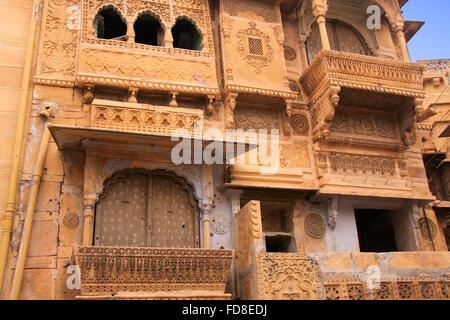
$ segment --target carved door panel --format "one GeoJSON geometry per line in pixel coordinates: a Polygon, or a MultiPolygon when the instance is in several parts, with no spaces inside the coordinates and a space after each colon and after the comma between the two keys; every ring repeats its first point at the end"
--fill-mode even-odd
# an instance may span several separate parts
{"type": "Polygon", "coordinates": [[[122,177],[107,187],[96,208],[95,246],[152,247],[192,248],[199,247],[199,232],[197,207],[192,204],[190,195],[181,184],[168,177],[155,175],[133,174],[122,177]]]}
{"type": "MultiPolygon", "coordinates": [[[[356,32],[344,25],[337,23],[333,23],[332,26],[334,29],[334,38],[336,50],[340,51],[365,55],[368,53],[364,45],[360,36],[356,34],[356,32]]],[[[331,28],[328,25],[327,28],[331,28]]]]}
{"type": "MultiPolygon", "coordinates": [[[[357,33],[353,28],[342,23],[333,21],[327,21],[326,26],[331,50],[367,55],[369,54],[365,44],[364,44],[362,36],[357,33]]],[[[320,33],[317,23],[312,24],[311,32],[307,40],[307,50],[309,62],[310,64],[322,48],[320,33]]]]}
{"type": "Polygon", "coordinates": [[[152,227],[151,236],[149,236],[149,245],[153,247],[166,247],[181,248],[198,247],[198,241],[196,235],[197,215],[194,208],[189,201],[189,196],[186,191],[182,189],[181,185],[170,179],[158,176],[150,177],[149,184],[149,194],[152,194],[149,198],[149,220],[151,220],[152,227]]]}
{"type": "Polygon", "coordinates": [[[99,246],[113,246],[136,247],[146,246],[147,241],[146,237],[147,213],[147,194],[148,192],[146,175],[132,175],[120,179],[110,186],[104,196],[97,205],[96,216],[95,244],[99,246]]]}

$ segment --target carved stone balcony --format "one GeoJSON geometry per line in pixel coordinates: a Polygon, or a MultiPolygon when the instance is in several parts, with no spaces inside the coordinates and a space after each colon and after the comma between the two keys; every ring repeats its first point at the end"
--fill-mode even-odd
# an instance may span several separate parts
{"type": "Polygon", "coordinates": [[[422,82],[422,77],[424,69],[421,65],[398,61],[343,52],[322,50],[318,55],[302,77],[301,82],[305,91],[311,99],[317,98],[326,89],[326,85],[346,87],[366,90],[405,96],[420,97],[424,97],[424,92],[422,82]]]}
{"type": "Polygon", "coordinates": [[[146,1],[136,0],[120,1],[114,4],[103,0],[83,0],[81,38],[78,56],[76,82],[77,86],[97,85],[127,88],[131,87],[146,90],[209,95],[215,95],[219,93],[216,72],[216,64],[213,45],[211,24],[207,1],[186,1],[178,0],[146,1]],[[120,39],[100,39],[95,34],[93,22],[100,10],[110,5],[118,13],[127,25],[127,35],[120,39]],[[190,50],[174,48],[171,29],[175,24],[178,17],[190,17],[202,36],[203,44],[201,50],[190,50]],[[165,34],[165,38],[161,46],[141,44],[135,41],[134,24],[142,13],[151,12],[160,22],[165,34]]]}
{"type": "Polygon", "coordinates": [[[81,295],[78,299],[98,299],[111,297],[127,299],[188,298],[230,298],[230,295],[225,293],[226,284],[230,276],[233,250],[195,249],[149,248],[101,247],[76,247],[73,254],[75,264],[79,267],[81,283],[81,295]]]}
{"type": "Polygon", "coordinates": [[[414,143],[412,137],[414,129],[414,109],[420,112],[425,94],[423,87],[423,65],[415,64],[393,60],[342,52],[322,50],[305,72],[299,81],[310,100],[313,117],[313,133],[316,140],[329,140],[331,128],[339,110],[343,108],[358,108],[354,114],[362,113],[374,113],[374,118],[383,117],[393,122],[392,128],[387,128],[394,133],[387,139],[376,139],[371,138],[351,137],[345,140],[341,134],[335,142],[343,142],[351,144],[361,144],[392,149],[398,149],[401,144],[408,146],[414,143]],[[395,135],[399,129],[399,137],[395,135]]]}

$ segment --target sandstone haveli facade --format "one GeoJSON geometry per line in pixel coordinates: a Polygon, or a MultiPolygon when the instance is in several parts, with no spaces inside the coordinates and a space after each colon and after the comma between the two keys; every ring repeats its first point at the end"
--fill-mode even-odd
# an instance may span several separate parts
{"type": "Polygon", "coordinates": [[[0,171],[1,242],[0,247],[1,298],[6,299],[292,299],[296,300],[343,299],[367,300],[446,299],[450,296],[449,214],[450,202],[448,60],[411,62],[406,44],[423,23],[403,20],[401,8],[406,1],[390,0],[53,0],[45,1],[1,0],[0,56],[0,138],[3,148],[0,171]],[[192,142],[191,163],[174,163],[173,150],[183,138],[192,142]],[[222,165],[196,159],[196,151],[224,161],[230,158],[228,153],[211,152],[210,144],[238,152],[222,165]],[[380,8],[380,26],[374,29],[367,27],[367,8],[373,4],[380,8]],[[229,131],[252,132],[242,141],[227,137],[229,131]],[[374,269],[379,275],[379,287],[370,286],[374,269]],[[71,280],[78,273],[80,284],[71,280]]]}

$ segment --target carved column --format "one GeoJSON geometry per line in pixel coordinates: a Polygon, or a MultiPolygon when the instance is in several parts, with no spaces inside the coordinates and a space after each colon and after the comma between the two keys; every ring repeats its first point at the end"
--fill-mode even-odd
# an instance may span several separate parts
{"type": "Polygon", "coordinates": [[[171,30],[166,30],[164,37],[165,36],[164,40],[165,46],[165,47],[172,48],[173,48],[173,38],[171,30]]]}
{"type": "Polygon", "coordinates": [[[203,199],[201,202],[202,219],[203,235],[203,248],[206,249],[210,249],[211,247],[210,223],[210,215],[212,203],[212,199],[203,199]]]}
{"type": "Polygon", "coordinates": [[[129,22],[127,28],[127,35],[128,37],[127,42],[131,43],[135,43],[135,35],[134,24],[134,20],[133,22],[129,22]]]}
{"type": "Polygon", "coordinates": [[[95,205],[97,201],[97,194],[84,194],[84,221],[83,238],[82,242],[83,246],[89,246],[93,245],[94,220],[95,210],[95,205]]]}
{"type": "Polygon", "coordinates": [[[326,25],[326,19],[325,17],[328,9],[327,0],[313,0],[312,4],[314,17],[315,16],[317,19],[317,23],[319,27],[320,34],[322,46],[322,49],[326,50],[330,50],[331,49],[327,32],[326,25]]]}
{"type": "Polygon", "coordinates": [[[308,59],[306,46],[306,42],[307,38],[306,35],[302,34],[299,36],[300,42],[300,52],[302,59],[303,64],[302,62],[303,71],[306,70],[306,69],[308,65],[308,59]]]}
{"type": "Polygon", "coordinates": [[[410,62],[411,61],[406,41],[403,30],[404,28],[404,21],[400,21],[395,24],[392,27],[395,33],[399,43],[402,52],[403,60],[410,62]]]}
{"type": "Polygon", "coordinates": [[[214,197],[213,171],[213,167],[210,165],[203,165],[203,199],[201,200],[200,207],[202,211],[203,237],[203,248],[207,248],[207,249],[211,247],[210,223],[210,215],[214,197]]]}

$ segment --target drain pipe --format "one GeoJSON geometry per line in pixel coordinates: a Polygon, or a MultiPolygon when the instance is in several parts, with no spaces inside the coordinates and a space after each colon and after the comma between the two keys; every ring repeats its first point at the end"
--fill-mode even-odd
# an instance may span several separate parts
{"type": "Polygon", "coordinates": [[[37,160],[32,179],[32,186],[30,192],[26,215],[18,257],[12,285],[10,300],[17,300],[19,296],[23,277],[23,273],[27,256],[30,240],[34,216],[40,184],[42,179],[44,168],[45,158],[46,156],[51,135],[47,126],[48,120],[57,107],[56,103],[47,102],[43,102],[40,107],[39,116],[45,119],[44,128],[37,160]]]}
{"type": "Polygon", "coordinates": [[[35,0],[33,6],[32,19],[29,30],[28,43],[23,75],[22,82],[20,100],[18,112],[18,120],[16,129],[15,140],[9,184],[8,195],[5,212],[1,220],[0,260],[0,292],[2,291],[11,237],[13,222],[15,216],[16,200],[20,165],[23,155],[23,148],[24,132],[29,96],[30,80],[31,76],[34,46],[37,30],[37,26],[39,10],[39,4],[40,0],[35,0]]]}

